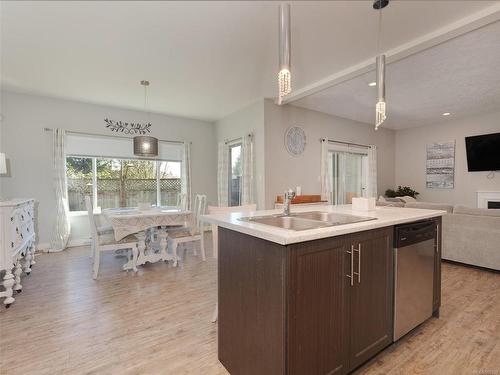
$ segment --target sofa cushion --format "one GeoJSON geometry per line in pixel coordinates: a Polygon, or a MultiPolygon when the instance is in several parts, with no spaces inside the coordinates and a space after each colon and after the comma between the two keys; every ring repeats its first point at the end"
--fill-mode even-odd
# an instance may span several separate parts
{"type": "Polygon", "coordinates": [[[404,197],[400,197],[400,199],[407,203],[412,202],[416,202],[416,199],[410,196],[402,196],[404,197]]]}
{"type": "Polygon", "coordinates": [[[485,216],[500,217],[500,210],[498,209],[475,208],[472,208],[460,205],[456,205],[453,211],[454,214],[475,215],[478,216],[485,216]]]}
{"type": "Polygon", "coordinates": [[[395,202],[381,201],[377,201],[376,204],[376,206],[380,206],[397,207],[405,207],[405,203],[403,202],[395,202]]]}
{"type": "Polygon", "coordinates": [[[442,258],[468,264],[500,270],[500,249],[498,243],[500,236],[500,217],[482,215],[458,214],[453,214],[443,215],[442,222],[442,258]]]}
{"type": "Polygon", "coordinates": [[[408,202],[410,203],[406,203],[405,207],[408,208],[430,209],[433,210],[443,210],[447,212],[448,213],[452,213],[453,211],[453,205],[442,203],[419,202],[418,202],[408,202]]]}
{"type": "Polygon", "coordinates": [[[403,202],[404,204],[404,200],[402,200],[402,199],[398,197],[394,198],[390,198],[386,197],[385,200],[388,202],[403,202]]]}

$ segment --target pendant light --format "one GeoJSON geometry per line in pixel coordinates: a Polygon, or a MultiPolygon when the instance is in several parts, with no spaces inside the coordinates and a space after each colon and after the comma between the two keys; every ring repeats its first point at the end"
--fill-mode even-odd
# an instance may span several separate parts
{"type": "Polygon", "coordinates": [[[378,100],[376,104],[376,115],[375,130],[378,130],[379,126],[386,120],[386,112],[385,89],[385,55],[381,54],[376,57],[377,96],[378,100]]]}
{"type": "MultiPolygon", "coordinates": [[[[134,151],[134,155],[144,157],[154,157],[158,156],[158,139],[154,137],[150,136],[135,136],[133,139],[134,151]]],[[[139,82],[144,88],[144,109],[146,112],[147,106],[147,89],[150,83],[146,79],[139,82]]]]}
{"type": "Polygon", "coordinates": [[[279,62],[278,85],[279,92],[278,93],[278,104],[281,105],[283,97],[291,93],[291,30],[290,8],[290,4],[280,4],[279,9],[279,62]]]}
{"type": "Polygon", "coordinates": [[[389,4],[389,0],[375,0],[373,4],[373,8],[379,12],[377,46],[376,69],[377,100],[376,109],[375,130],[378,130],[379,126],[386,120],[386,113],[385,86],[385,72],[386,58],[385,54],[380,54],[381,25],[382,23],[382,9],[389,4]]]}

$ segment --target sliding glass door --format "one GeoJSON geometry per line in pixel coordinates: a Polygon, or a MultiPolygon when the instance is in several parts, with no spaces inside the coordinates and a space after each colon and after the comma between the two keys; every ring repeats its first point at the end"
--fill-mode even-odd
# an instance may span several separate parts
{"type": "Polygon", "coordinates": [[[368,171],[368,157],[367,153],[343,151],[330,151],[329,156],[329,166],[332,178],[332,204],[350,204],[353,197],[359,197],[366,196],[367,179],[368,171]]]}

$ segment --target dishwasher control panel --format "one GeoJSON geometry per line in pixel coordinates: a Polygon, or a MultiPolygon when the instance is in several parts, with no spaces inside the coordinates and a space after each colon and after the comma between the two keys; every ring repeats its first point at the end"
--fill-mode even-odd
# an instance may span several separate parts
{"type": "Polygon", "coordinates": [[[436,223],[432,220],[428,220],[420,222],[395,226],[394,247],[399,248],[407,246],[430,239],[434,238],[436,235],[436,223]]]}

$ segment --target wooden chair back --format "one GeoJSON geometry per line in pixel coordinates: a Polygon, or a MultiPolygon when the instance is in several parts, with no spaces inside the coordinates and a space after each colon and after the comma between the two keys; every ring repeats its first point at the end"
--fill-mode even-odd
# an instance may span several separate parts
{"type": "MultiPolygon", "coordinates": [[[[208,214],[220,214],[238,212],[251,212],[256,211],[256,204],[248,204],[250,205],[232,206],[228,207],[208,206],[208,214]]],[[[215,257],[217,257],[218,251],[218,238],[217,225],[213,224],[211,225],[212,231],[213,255],[215,257]]]]}
{"type": "Polygon", "coordinates": [[[200,219],[201,215],[205,215],[207,203],[207,199],[206,195],[204,195],[196,194],[193,209],[193,224],[196,228],[197,229],[201,231],[200,219]]]}
{"type": "Polygon", "coordinates": [[[187,195],[184,193],[179,193],[177,196],[177,202],[176,207],[182,210],[186,210],[187,208],[187,195]]]}
{"type": "Polygon", "coordinates": [[[347,192],[346,195],[346,203],[348,204],[352,204],[352,199],[353,197],[357,197],[359,195],[355,192],[347,192]]]}
{"type": "Polygon", "coordinates": [[[247,204],[249,205],[233,206],[226,207],[212,206],[208,206],[208,214],[219,214],[237,212],[249,212],[256,211],[256,204],[247,204]]]}
{"type": "Polygon", "coordinates": [[[92,239],[96,244],[98,239],[97,226],[95,220],[95,218],[93,212],[93,208],[90,196],[85,196],[85,204],[88,214],[89,219],[90,229],[92,239]]]}

